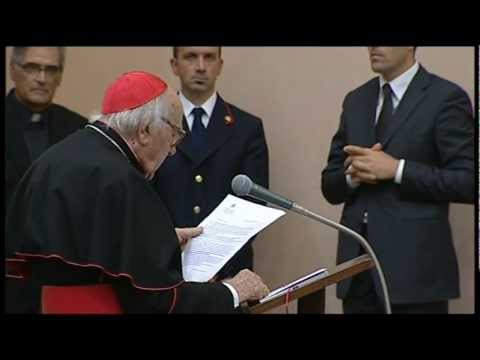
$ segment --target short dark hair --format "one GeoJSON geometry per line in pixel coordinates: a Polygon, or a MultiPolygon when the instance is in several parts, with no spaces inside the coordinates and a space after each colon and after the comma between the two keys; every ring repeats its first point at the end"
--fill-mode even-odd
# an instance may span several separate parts
{"type": "MultiPolygon", "coordinates": [[[[178,52],[178,47],[173,47],[173,57],[176,58],[177,58],[178,52]]],[[[219,46],[218,45],[219,50],[218,55],[219,53],[219,57],[221,57],[221,48],[223,47],[219,46]]]]}
{"type": "MultiPolygon", "coordinates": [[[[25,55],[25,53],[28,48],[29,47],[13,47],[13,49],[10,61],[12,63],[20,64],[23,60],[25,55]]],[[[65,47],[57,47],[59,54],[59,65],[60,71],[63,71],[65,65],[66,49],[65,47]]]]}

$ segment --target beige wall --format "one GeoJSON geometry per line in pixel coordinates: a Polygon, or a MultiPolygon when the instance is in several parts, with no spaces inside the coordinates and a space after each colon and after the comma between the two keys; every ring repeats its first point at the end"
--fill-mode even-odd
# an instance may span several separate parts
{"type": "MultiPolygon", "coordinates": [[[[365,47],[230,47],[223,49],[224,69],[218,83],[218,90],[225,99],[263,118],[270,152],[270,165],[271,189],[292,199],[300,204],[334,220],[339,220],[341,207],[329,205],[322,196],[320,189],[320,174],[326,163],[331,137],[337,129],[342,101],[346,93],[372,77],[365,47]]],[[[176,88],[178,83],[169,69],[170,48],[146,47],[73,47],[68,49],[66,71],[55,100],[85,115],[100,109],[102,96],[107,84],[122,72],[130,70],[146,70],[160,74],[176,88]]],[[[294,214],[289,214],[264,232],[255,242],[255,269],[272,288],[319,267],[334,267],[337,234],[334,230],[294,214]]],[[[461,286],[461,298],[451,302],[450,311],[454,313],[471,313],[474,309],[474,249],[473,206],[452,205],[451,219],[460,266],[461,286]]],[[[427,69],[461,85],[474,100],[474,49],[465,47],[429,47],[417,49],[417,58],[427,69]]],[[[335,298],[333,286],[327,290],[327,313],[341,313],[341,302],[335,298]]],[[[12,83],[7,79],[7,90],[12,83]]]]}

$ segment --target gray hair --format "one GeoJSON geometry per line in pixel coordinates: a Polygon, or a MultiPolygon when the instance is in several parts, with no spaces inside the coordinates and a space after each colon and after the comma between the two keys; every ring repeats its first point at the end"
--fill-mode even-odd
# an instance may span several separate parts
{"type": "Polygon", "coordinates": [[[151,125],[157,127],[167,126],[167,123],[161,119],[169,119],[172,114],[173,109],[166,95],[166,93],[137,108],[121,112],[104,115],[105,114],[95,114],[90,117],[90,123],[98,120],[117,130],[126,137],[131,137],[135,135],[136,130],[142,127],[151,125]]]}
{"type": "MultiPolygon", "coordinates": [[[[15,63],[16,64],[21,64],[24,60],[25,53],[28,48],[29,47],[13,47],[13,49],[10,61],[11,64],[15,63]]],[[[59,55],[59,65],[60,71],[63,71],[65,66],[66,48],[64,47],[55,47],[58,49],[59,55]]]]}

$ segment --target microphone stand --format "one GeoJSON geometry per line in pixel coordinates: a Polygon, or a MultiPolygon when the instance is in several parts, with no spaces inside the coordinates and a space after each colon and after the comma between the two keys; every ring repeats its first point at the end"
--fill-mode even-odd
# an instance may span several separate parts
{"type": "Polygon", "coordinates": [[[331,220],[314,213],[311,211],[302,207],[295,203],[293,203],[290,210],[304,216],[322,223],[326,225],[334,228],[339,231],[347,234],[352,236],[357,239],[372,259],[378,271],[382,287],[386,311],[387,314],[391,314],[391,308],[388,291],[384,276],[383,271],[377,258],[373,250],[370,245],[366,240],[366,239],[356,232],[352,230],[347,227],[337,223],[331,220]]]}
{"type": "Polygon", "coordinates": [[[311,211],[302,207],[295,203],[293,203],[290,210],[304,216],[322,223],[326,225],[334,228],[339,231],[347,234],[352,236],[357,239],[366,251],[370,256],[374,262],[379,274],[383,292],[386,311],[387,314],[391,314],[391,309],[388,291],[384,276],[383,271],[377,258],[373,250],[370,245],[366,240],[366,239],[356,232],[352,230],[347,227],[337,223],[331,220],[314,213],[311,211]]]}
{"type": "Polygon", "coordinates": [[[283,209],[291,210],[292,211],[334,228],[339,231],[352,236],[359,241],[362,246],[374,262],[379,274],[383,293],[386,311],[387,314],[391,314],[391,309],[388,291],[384,276],[384,274],[379,262],[373,250],[365,238],[356,232],[347,227],[314,213],[285,198],[273,193],[257,184],[254,184],[248,176],[240,174],[235,177],[232,181],[232,189],[238,196],[246,196],[270,203],[283,209]]]}

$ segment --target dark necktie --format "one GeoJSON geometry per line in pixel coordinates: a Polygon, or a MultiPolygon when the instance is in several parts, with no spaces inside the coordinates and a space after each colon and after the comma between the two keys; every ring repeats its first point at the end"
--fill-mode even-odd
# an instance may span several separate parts
{"type": "Polygon", "coordinates": [[[376,141],[382,143],[385,139],[386,131],[388,127],[392,120],[393,114],[392,91],[391,86],[387,83],[383,85],[383,103],[382,107],[376,126],[376,141]]]}
{"type": "Polygon", "coordinates": [[[193,146],[199,150],[199,151],[203,149],[206,145],[207,141],[206,136],[207,136],[206,132],[206,128],[204,126],[202,122],[202,117],[205,113],[202,107],[196,107],[190,112],[194,115],[194,119],[191,134],[193,146]]]}

